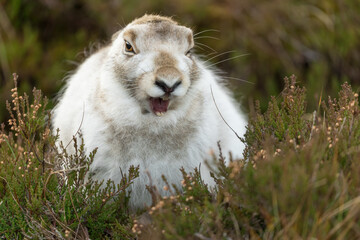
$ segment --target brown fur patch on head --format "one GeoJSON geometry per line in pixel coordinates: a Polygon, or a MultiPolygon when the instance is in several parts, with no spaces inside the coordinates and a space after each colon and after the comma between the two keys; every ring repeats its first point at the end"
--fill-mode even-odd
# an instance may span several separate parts
{"type": "Polygon", "coordinates": [[[138,24],[148,24],[155,23],[166,22],[171,23],[177,25],[178,23],[170,18],[171,17],[166,17],[158,15],[154,15],[150,14],[151,15],[145,14],[143,17],[136,19],[130,23],[135,25],[138,24]]]}
{"type": "Polygon", "coordinates": [[[123,36],[125,40],[130,42],[130,43],[134,49],[134,50],[137,54],[138,50],[138,49],[136,45],[136,32],[134,30],[130,29],[128,30],[126,30],[123,34],[123,36]]]}
{"type": "Polygon", "coordinates": [[[170,54],[166,52],[162,51],[161,51],[157,57],[155,59],[155,66],[159,67],[170,66],[175,66],[177,63],[176,59],[170,54]]]}
{"type": "Polygon", "coordinates": [[[136,32],[135,34],[134,30],[130,29],[126,31],[125,31],[123,35],[125,39],[126,37],[131,43],[135,43],[136,37],[136,32]]]}
{"type": "Polygon", "coordinates": [[[160,68],[156,71],[156,78],[166,79],[167,78],[171,78],[180,80],[184,77],[182,77],[182,73],[174,67],[169,67],[165,66],[160,68]]]}
{"type": "Polygon", "coordinates": [[[189,45],[191,48],[194,46],[193,34],[192,33],[188,35],[187,38],[189,45]]]}

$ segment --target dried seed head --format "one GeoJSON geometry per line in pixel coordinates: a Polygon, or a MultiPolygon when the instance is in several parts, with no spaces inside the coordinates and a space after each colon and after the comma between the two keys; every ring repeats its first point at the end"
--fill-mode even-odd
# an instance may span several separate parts
{"type": "Polygon", "coordinates": [[[186,181],[183,179],[181,182],[182,186],[186,186],[186,181]]]}

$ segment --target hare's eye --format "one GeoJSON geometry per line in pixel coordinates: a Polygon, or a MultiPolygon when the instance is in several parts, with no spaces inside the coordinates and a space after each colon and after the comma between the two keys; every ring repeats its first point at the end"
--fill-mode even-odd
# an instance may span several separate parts
{"type": "Polygon", "coordinates": [[[133,48],[131,44],[125,40],[125,50],[126,52],[135,53],[133,48]]]}
{"type": "Polygon", "coordinates": [[[185,54],[186,56],[190,57],[192,53],[192,48],[188,50],[185,54]]]}

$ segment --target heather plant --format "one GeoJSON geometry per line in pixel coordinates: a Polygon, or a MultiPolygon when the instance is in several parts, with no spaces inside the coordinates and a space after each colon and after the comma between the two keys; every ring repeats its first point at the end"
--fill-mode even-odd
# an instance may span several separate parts
{"type": "Polygon", "coordinates": [[[128,208],[129,194],[126,189],[138,175],[138,167],[131,167],[126,175],[119,171],[123,176],[120,183],[108,182],[93,182],[89,173],[89,167],[96,153],[96,149],[87,157],[84,152],[84,145],[75,138],[65,146],[54,146],[58,135],[51,134],[49,123],[51,116],[46,108],[47,102],[39,90],[33,89],[33,102],[29,103],[29,97],[26,93],[19,95],[17,88],[17,76],[14,74],[15,86],[12,90],[12,103],[6,102],[11,117],[8,122],[10,129],[7,134],[2,124],[0,143],[0,215],[0,238],[11,239],[23,238],[58,239],[99,239],[116,235],[122,238],[127,238],[131,237],[131,231],[126,231],[130,226],[130,217],[128,208]],[[67,148],[70,144],[74,145],[75,151],[72,155],[67,152],[67,148]]]}
{"type": "Polygon", "coordinates": [[[349,84],[345,83],[339,93],[339,100],[329,98],[321,103],[321,107],[312,113],[306,114],[305,88],[297,86],[295,75],[285,79],[285,87],[278,99],[272,98],[265,113],[261,113],[258,105],[250,116],[247,132],[243,140],[246,145],[244,160],[226,159],[222,153],[218,156],[218,168],[213,170],[217,188],[213,191],[201,182],[201,177],[197,171],[193,174],[184,174],[183,193],[170,197],[162,197],[149,212],[153,220],[151,227],[143,227],[136,223],[134,231],[143,239],[306,239],[310,238],[325,239],[355,239],[359,237],[360,204],[358,187],[360,183],[358,173],[360,164],[359,137],[360,131],[358,94],[353,92],[349,84]]]}
{"type": "Polygon", "coordinates": [[[84,153],[85,146],[81,142],[81,132],[70,142],[56,147],[57,136],[51,133],[49,123],[50,116],[46,106],[47,101],[38,90],[34,90],[32,103],[26,94],[20,95],[15,87],[12,91],[13,99],[7,106],[11,114],[7,129],[2,125],[0,143],[0,238],[9,239],[37,238],[54,239],[268,239],[356,239],[360,237],[360,203],[359,196],[360,176],[360,130],[358,93],[354,92],[348,83],[343,84],[337,99],[323,97],[314,111],[307,113],[305,88],[300,87],[295,76],[284,79],[284,88],[280,95],[271,99],[265,112],[255,103],[254,111],[250,113],[247,131],[242,140],[246,145],[243,159],[233,159],[221,151],[223,143],[219,142],[220,155],[210,159],[215,186],[210,188],[202,180],[199,168],[189,173],[180,168],[183,177],[181,189],[168,183],[164,176],[163,186],[146,186],[154,199],[151,207],[136,212],[130,211],[128,205],[130,193],[125,190],[138,175],[138,167],[132,167],[124,174],[121,183],[91,181],[89,171],[96,149],[88,157],[84,153]],[[158,192],[159,187],[168,192],[168,196],[161,196],[158,192]],[[71,155],[66,148],[71,144],[76,150],[71,155]]]}

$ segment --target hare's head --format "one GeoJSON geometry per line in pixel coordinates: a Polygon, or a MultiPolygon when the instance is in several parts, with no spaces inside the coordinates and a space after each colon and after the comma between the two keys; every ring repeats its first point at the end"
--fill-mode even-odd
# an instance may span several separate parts
{"type": "Polygon", "coordinates": [[[113,61],[115,72],[118,79],[127,90],[131,97],[135,98],[139,104],[144,114],[154,114],[158,116],[162,116],[168,111],[176,110],[187,95],[189,89],[193,83],[198,78],[199,70],[194,58],[191,54],[191,50],[194,45],[192,30],[183,26],[179,26],[176,22],[169,18],[155,15],[146,15],[141,18],[135,20],[113,36],[113,43],[110,55],[113,61]]]}

